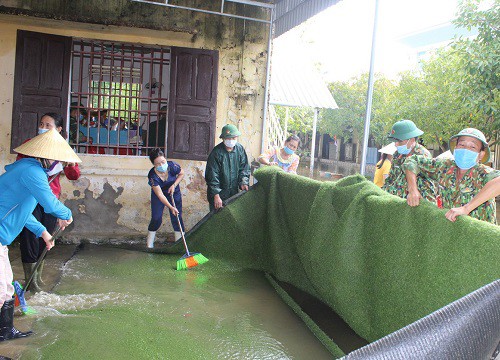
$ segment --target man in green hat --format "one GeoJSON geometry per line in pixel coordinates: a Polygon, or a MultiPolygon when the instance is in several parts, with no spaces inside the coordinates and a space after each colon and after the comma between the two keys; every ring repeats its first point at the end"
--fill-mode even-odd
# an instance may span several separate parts
{"type": "Polygon", "coordinates": [[[222,129],[220,137],[223,141],[213,148],[209,156],[207,162],[205,174],[205,178],[207,185],[207,198],[210,206],[210,210],[222,208],[225,200],[236,194],[241,190],[248,190],[250,171],[247,155],[242,145],[237,142],[237,139],[241,134],[235,125],[227,124],[222,129]]]}
{"type": "MultiPolygon", "coordinates": [[[[406,160],[413,155],[420,155],[426,158],[432,158],[430,152],[422,145],[417,142],[419,136],[425,132],[417,128],[413,121],[403,119],[394,124],[389,135],[389,139],[395,142],[397,149],[393,156],[392,166],[383,186],[382,189],[392,194],[400,197],[406,199],[408,194],[408,187],[405,174],[402,167],[406,160]]],[[[433,203],[436,203],[436,195],[435,184],[428,178],[421,174],[417,178],[417,183],[419,191],[424,198],[433,203]]]]}
{"type": "Polygon", "coordinates": [[[489,160],[490,154],[488,143],[483,133],[475,128],[466,128],[450,138],[449,146],[454,158],[430,159],[418,155],[410,157],[403,166],[408,182],[409,193],[406,201],[411,206],[417,206],[420,201],[421,195],[417,186],[416,174],[423,174],[433,179],[440,185],[443,207],[449,209],[445,217],[454,222],[458,216],[468,214],[474,218],[496,224],[496,205],[495,198],[500,192],[500,172],[483,164],[489,160]]]}

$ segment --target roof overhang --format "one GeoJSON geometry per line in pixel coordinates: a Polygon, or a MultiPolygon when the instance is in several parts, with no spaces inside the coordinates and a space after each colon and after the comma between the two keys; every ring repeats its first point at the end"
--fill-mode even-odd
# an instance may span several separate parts
{"type": "Polygon", "coordinates": [[[223,0],[215,1],[208,5],[200,6],[187,6],[185,0],[131,0],[131,1],[161,6],[178,9],[182,9],[210,14],[243,19],[253,21],[266,23],[274,25],[274,32],[273,37],[276,38],[329,7],[339,2],[341,0],[237,0],[223,0]],[[259,17],[248,15],[249,11],[244,10],[240,13],[229,13],[226,5],[232,3],[241,4],[252,8],[251,14],[255,13],[255,7],[262,10],[259,17]]]}
{"type": "Polygon", "coordinates": [[[270,104],[295,107],[327,108],[334,109],[339,108],[325,83],[313,69],[307,69],[301,66],[300,71],[285,63],[273,64],[270,88],[270,104]]]}

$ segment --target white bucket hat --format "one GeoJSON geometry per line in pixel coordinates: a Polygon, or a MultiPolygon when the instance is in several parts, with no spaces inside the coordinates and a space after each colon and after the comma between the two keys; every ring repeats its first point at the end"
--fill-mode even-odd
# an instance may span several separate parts
{"type": "Polygon", "coordinates": [[[33,138],[25,143],[14,149],[15,152],[34,158],[40,158],[65,162],[76,163],[80,163],[82,161],[56,129],[52,129],[44,133],[33,138]]]}
{"type": "Polygon", "coordinates": [[[396,152],[397,148],[394,142],[392,142],[378,150],[378,152],[390,155],[392,155],[396,152]]]}

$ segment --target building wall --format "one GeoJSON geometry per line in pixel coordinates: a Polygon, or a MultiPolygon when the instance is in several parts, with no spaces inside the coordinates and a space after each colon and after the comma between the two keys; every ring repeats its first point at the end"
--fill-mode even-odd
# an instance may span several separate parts
{"type": "MultiPolygon", "coordinates": [[[[0,169],[15,159],[15,155],[10,153],[16,38],[17,29],[90,39],[98,39],[158,45],[211,49],[219,51],[219,68],[216,129],[216,145],[222,126],[229,122],[237,125],[243,133],[239,141],[246,147],[250,161],[257,157],[260,151],[264,94],[268,27],[264,24],[186,11],[170,12],[178,17],[177,21],[155,12],[164,8],[151,5],[145,9],[151,12],[152,27],[161,28],[158,16],[163,17],[171,30],[159,30],[65,21],[45,18],[0,14],[0,126],[0,169]]],[[[147,157],[135,157],[81,154],[82,161],[80,179],[72,182],[62,178],[62,200],[73,210],[74,224],[66,234],[68,238],[103,241],[107,239],[140,239],[146,234],[150,216],[150,189],[147,183],[146,174],[152,166],[147,157]]],[[[186,175],[181,185],[185,223],[188,230],[208,212],[206,198],[206,185],[203,177],[206,163],[202,161],[190,161],[171,159],[179,162],[184,169],[186,175]]],[[[172,233],[169,217],[166,213],[160,232],[172,233]]],[[[128,6],[129,1],[110,1],[104,3],[113,2],[128,6]]],[[[102,17],[102,11],[94,9],[97,16],[102,17]]],[[[106,10],[120,12],[120,8],[106,10]]],[[[61,3],[86,3],[75,1],[61,3]]],[[[0,5],[0,12],[7,12],[0,5]]],[[[53,18],[65,18],[64,14],[53,18]]],[[[49,17],[45,12],[42,16],[49,17]]]]}

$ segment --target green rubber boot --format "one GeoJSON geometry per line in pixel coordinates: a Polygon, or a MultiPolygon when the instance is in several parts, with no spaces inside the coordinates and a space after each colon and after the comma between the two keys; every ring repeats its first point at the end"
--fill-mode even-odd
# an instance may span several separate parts
{"type": "Polygon", "coordinates": [[[42,260],[42,261],[37,271],[37,281],[39,285],[45,285],[45,283],[42,279],[42,275],[44,267],[45,261],[46,260],[42,260]]]}
{"type": "MultiPolygon", "coordinates": [[[[23,263],[23,266],[25,278],[26,283],[29,279],[36,265],[36,263],[23,263]]],[[[29,286],[29,289],[25,289],[25,292],[26,291],[30,290],[34,292],[39,292],[43,290],[39,287],[37,276],[39,275],[35,274],[31,283],[29,286]]]]}

